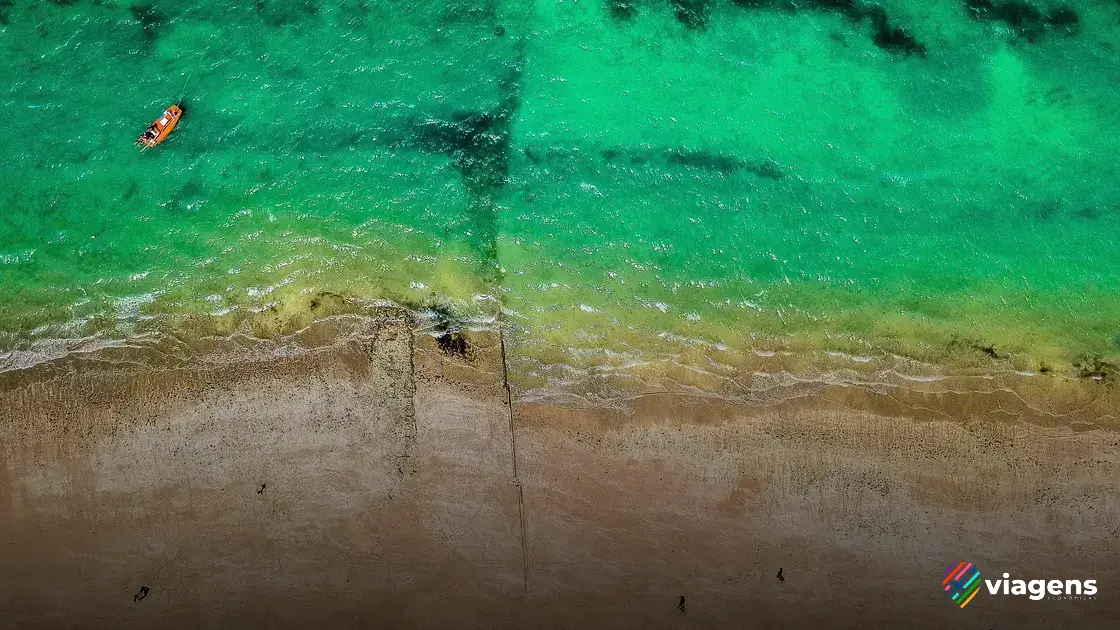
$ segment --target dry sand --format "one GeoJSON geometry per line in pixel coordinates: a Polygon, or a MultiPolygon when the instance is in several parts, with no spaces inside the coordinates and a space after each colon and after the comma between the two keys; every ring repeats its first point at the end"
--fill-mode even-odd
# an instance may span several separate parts
{"type": "Polygon", "coordinates": [[[167,340],[124,350],[103,350],[0,376],[0,619],[9,627],[297,627],[944,628],[1107,628],[1120,626],[1120,438],[1111,418],[1094,411],[1040,419],[1018,411],[992,414],[994,394],[906,402],[898,393],[821,387],[813,395],[755,405],[671,393],[639,396],[609,410],[507,394],[498,338],[479,334],[467,356],[446,354],[402,313],[377,318],[333,318],[279,342],[239,339],[188,348],[167,340]],[[1096,578],[1100,593],[1092,600],[1037,601],[982,593],[962,611],[939,592],[940,574],[959,559],[974,562],[988,578],[1096,578]]]}

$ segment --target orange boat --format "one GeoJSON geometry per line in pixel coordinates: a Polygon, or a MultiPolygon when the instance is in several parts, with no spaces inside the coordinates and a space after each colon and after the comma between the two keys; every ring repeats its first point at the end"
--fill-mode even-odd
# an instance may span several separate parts
{"type": "Polygon", "coordinates": [[[175,127],[183,115],[183,111],[180,106],[176,104],[171,106],[164,111],[162,115],[149,126],[147,130],[140,135],[135,144],[142,147],[142,151],[154,147],[163,141],[171,132],[175,127]]]}

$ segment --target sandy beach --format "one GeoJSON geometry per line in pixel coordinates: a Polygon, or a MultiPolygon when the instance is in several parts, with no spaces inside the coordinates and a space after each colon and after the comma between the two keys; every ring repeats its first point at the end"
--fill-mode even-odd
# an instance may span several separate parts
{"type": "Polygon", "coordinates": [[[1116,480],[1120,468],[1114,420],[1090,405],[1064,415],[1003,411],[998,393],[949,396],[832,386],[780,401],[754,404],[674,393],[637,395],[606,408],[506,388],[500,335],[482,332],[451,345],[419,332],[407,312],[388,310],[379,317],[334,317],[277,341],[232,337],[188,346],[164,340],[141,347],[99,350],[0,375],[0,615],[10,627],[704,627],[791,628],[924,627],[1105,628],[1120,622],[1116,480]],[[1019,578],[1096,578],[1099,594],[1072,602],[981,595],[962,611],[937,588],[947,566],[963,560],[1019,578]]]}

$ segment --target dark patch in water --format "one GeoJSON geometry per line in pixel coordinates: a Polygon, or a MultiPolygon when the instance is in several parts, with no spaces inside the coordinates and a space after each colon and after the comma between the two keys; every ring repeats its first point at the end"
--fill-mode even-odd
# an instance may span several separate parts
{"type": "Polygon", "coordinates": [[[1061,203],[1057,201],[1046,201],[1039,206],[1036,212],[1037,218],[1041,221],[1049,221],[1058,213],[1061,208],[1061,203]]]}
{"type": "Polygon", "coordinates": [[[6,25],[10,24],[10,11],[14,4],[14,0],[0,0],[0,25],[6,25]]]}
{"type": "Polygon", "coordinates": [[[760,177],[775,180],[780,180],[785,176],[784,167],[771,159],[768,159],[758,164],[748,167],[751,172],[760,177]]]}
{"type": "Polygon", "coordinates": [[[993,344],[988,344],[986,345],[980,345],[974,346],[976,350],[981,352],[991,358],[996,359],[1002,358],[996,351],[993,344]]]}
{"type": "Polygon", "coordinates": [[[1101,218],[1101,211],[1098,207],[1092,206],[1084,206],[1073,213],[1079,218],[1092,221],[1101,218]]]}
{"type": "Polygon", "coordinates": [[[634,0],[608,0],[608,12],[611,18],[617,21],[630,21],[636,14],[636,10],[634,4],[634,0]]]}
{"type": "Polygon", "coordinates": [[[969,339],[963,339],[958,337],[954,337],[950,342],[950,347],[962,347],[979,352],[993,359],[1003,359],[1008,357],[997,352],[993,344],[969,339]]]}
{"type": "Polygon", "coordinates": [[[51,0],[51,3],[57,6],[71,6],[77,3],[77,0],[51,0]]]}
{"type": "Polygon", "coordinates": [[[468,111],[452,113],[449,120],[430,119],[416,126],[415,131],[419,144],[428,150],[450,156],[469,187],[477,193],[504,185],[508,175],[509,121],[504,112],[493,113],[468,111]]]}
{"type": "Polygon", "coordinates": [[[1078,378],[1089,379],[1100,382],[1104,382],[1113,380],[1117,372],[1118,368],[1116,364],[1104,360],[1098,356],[1093,356],[1089,357],[1084,357],[1075,362],[1073,366],[1078,378]]]}
{"type": "Polygon", "coordinates": [[[1003,23],[1019,37],[1030,43],[1038,42],[1051,32],[1072,35],[1078,31],[1081,19],[1075,10],[1067,6],[1060,6],[1046,14],[1031,2],[1020,0],[1006,0],[1002,2],[994,0],[963,0],[973,18],[978,20],[1003,23]]]}
{"type": "Polygon", "coordinates": [[[503,101],[495,111],[456,111],[444,120],[432,118],[413,124],[414,141],[425,150],[442,153],[452,158],[469,191],[477,195],[489,197],[508,183],[510,144],[510,124],[513,114],[520,105],[520,86],[523,62],[520,58],[507,66],[506,73],[497,80],[503,101]]]}
{"type": "Polygon", "coordinates": [[[140,23],[146,43],[150,45],[156,40],[159,28],[163,25],[165,18],[152,4],[135,4],[130,7],[130,11],[134,19],[140,23]]]}
{"type": "Polygon", "coordinates": [[[525,42],[522,37],[514,42],[516,56],[505,65],[504,72],[495,77],[500,99],[497,105],[487,109],[451,111],[408,121],[380,135],[378,140],[402,148],[411,147],[426,152],[447,155],[460,176],[468,193],[468,213],[470,225],[464,226],[472,245],[480,256],[481,267],[479,271],[486,278],[501,271],[497,263],[497,209],[494,198],[508,184],[511,143],[510,125],[516,111],[521,105],[520,95],[525,42]]]}
{"type": "Polygon", "coordinates": [[[191,179],[180,188],[171,199],[169,205],[170,209],[180,212],[184,212],[189,210],[196,204],[204,201],[204,188],[196,179],[191,179]]]}
{"type": "MultiPolygon", "coordinates": [[[[601,149],[600,155],[609,164],[621,162],[634,166],[646,164],[653,158],[663,156],[667,165],[684,167],[726,174],[732,174],[742,169],[761,177],[774,180],[779,180],[785,177],[785,167],[769,158],[756,162],[722,153],[702,150],[670,149],[662,153],[638,150],[629,151],[616,147],[601,149]]],[[[542,162],[542,157],[534,153],[528,157],[535,163],[542,162]]],[[[550,153],[546,158],[553,157],[550,153]]]]}
{"type": "Polygon", "coordinates": [[[441,5],[440,21],[445,24],[454,24],[458,23],[474,25],[481,23],[494,22],[498,16],[498,12],[494,2],[479,2],[475,0],[470,0],[466,2],[449,2],[445,1],[441,5]]]}
{"type": "Polygon", "coordinates": [[[369,12],[369,0],[340,0],[338,7],[339,22],[344,25],[354,27],[364,27],[366,23],[366,17],[369,12]]]}
{"type": "Polygon", "coordinates": [[[743,163],[737,159],[720,154],[704,151],[671,150],[667,152],[666,159],[671,164],[680,165],[707,170],[729,173],[736,171],[743,167],[743,163]]]}
{"type": "Polygon", "coordinates": [[[926,53],[926,47],[918,41],[903,28],[891,24],[884,9],[880,6],[876,5],[866,8],[863,19],[868,19],[872,25],[873,33],[872,40],[879,48],[900,56],[915,56],[924,57],[926,53]]]}
{"type": "Polygon", "coordinates": [[[1061,6],[1052,10],[1047,17],[1047,23],[1052,29],[1063,31],[1064,34],[1069,35],[1076,34],[1080,27],[1080,19],[1078,14],[1072,7],[1066,6],[1061,6]]]}
{"type": "Polygon", "coordinates": [[[328,302],[333,303],[337,305],[346,303],[346,299],[342,294],[326,291],[320,291],[310,300],[309,307],[314,311],[326,306],[328,302]]]}
{"type": "Polygon", "coordinates": [[[691,30],[703,29],[708,23],[711,12],[710,0],[670,0],[677,20],[687,28],[691,30]]]}
{"type": "Polygon", "coordinates": [[[538,155],[532,147],[525,147],[522,151],[525,156],[534,164],[540,165],[542,161],[542,157],[538,155]]]}
{"type": "Polygon", "coordinates": [[[872,41],[879,48],[900,57],[907,57],[911,56],[924,57],[927,51],[926,46],[918,40],[903,27],[892,24],[885,8],[876,4],[861,2],[857,0],[732,0],[734,5],[747,9],[765,9],[788,12],[811,10],[835,13],[843,16],[853,23],[869,23],[872,29],[872,41]]]}
{"type": "Polygon", "coordinates": [[[505,28],[499,25],[494,27],[493,32],[494,36],[500,38],[505,36],[506,32],[505,28]]]}
{"type": "Polygon", "coordinates": [[[319,12],[319,6],[315,0],[254,0],[253,5],[255,10],[267,26],[277,28],[300,22],[304,18],[316,16],[319,12]]]}

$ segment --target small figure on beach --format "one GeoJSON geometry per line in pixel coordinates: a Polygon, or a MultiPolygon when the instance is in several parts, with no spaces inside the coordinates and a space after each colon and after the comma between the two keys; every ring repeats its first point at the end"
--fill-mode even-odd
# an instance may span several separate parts
{"type": "Polygon", "coordinates": [[[785,579],[783,575],[783,568],[779,568],[778,572],[777,573],[777,578],[780,582],[784,582],[786,580],[785,579]]]}
{"type": "Polygon", "coordinates": [[[142,585],[139,590],[134,596],[134,602],[143,601],[141,600],[145,599],[149,592],[149,587],[142,585]]]}
{"type": "Polygon", "coordinates": [[[685,601],[686,601],[685,597],[682,594],[679,598],[678,608],[683,615],[686,611],[685,601]]]}

